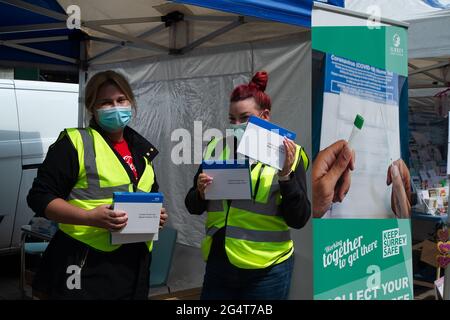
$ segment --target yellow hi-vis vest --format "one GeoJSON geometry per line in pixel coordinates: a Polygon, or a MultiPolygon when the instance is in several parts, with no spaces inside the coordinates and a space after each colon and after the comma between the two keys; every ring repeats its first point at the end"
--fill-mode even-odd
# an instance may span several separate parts
{"type": "MultiPolygon", "coordinates": [[[[66,200],[73,205],[86,210],[90,210],[101,205],[112,204],[113,200],[113,192],[119,191],[126,192],[133,192],[133,184],[121,162],[108,144],[96,129],[90,128],[80,129],[73,128],[65,130],[62,135],[67,134],[78,154],[79,170],[77,182],[66,200]]],[[[110,252],[116,250],[121,245],[111,245],[110,232],[106,229],[88,226],[65,224],[60,223],[58,228],[71,237],[89,246],[104,252],[110,252]]],[[[137,192],[150,192],[154,181],[154,171],[151,163],[144,157],[146,165],[145,169],[140,178],[137,188],[137,192]]],[[[152,249],[152,243],[150,240],[147,244],[150,252],[152,249]]]]}
{"type": "MultiPolygon", "coordinates": [[[[289,227],[279,211],[281,200],[278,178],[277,169],[262,164],[257,162],[251,171],[251,177],[253,200],[209,200],[207,205],[206,236],[202,242],[202,248],[203,258],[207,261],[209,255],[214,234],[220,229],[225,227],[225,250],[229,260],[234,266],[244,269],[260,269],[281,263],[289,258],[293,253],[293,242],[290,237],[289,227]]],[[[218,144],[219,140],[215,139],[210,142],[204,155],[205,160],[229,160],[231,155],[229,143],[218,144]]],[[[294,172],[301,160],[306,172],[309,166],[309,160],[302,147],[297,145],[294,164],[291,168],[294,172]]]]}

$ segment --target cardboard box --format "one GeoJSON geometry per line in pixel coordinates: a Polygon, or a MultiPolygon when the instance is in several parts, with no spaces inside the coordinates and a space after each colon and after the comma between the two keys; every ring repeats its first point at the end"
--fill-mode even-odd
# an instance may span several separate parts
{"type": "Polygon", "coordinates": [[[437,245],[436,243],[429,240],[426,240],[422,242],[421,247],[422,247],[420,259],[421,261],[426,263],[436,268],[438,267],[437,260],[436,262],[436,257],[439,253],[437,249],[437,245]]]}

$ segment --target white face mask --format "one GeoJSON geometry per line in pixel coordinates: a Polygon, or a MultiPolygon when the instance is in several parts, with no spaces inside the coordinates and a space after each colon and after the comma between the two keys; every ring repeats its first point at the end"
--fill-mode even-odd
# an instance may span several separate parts
{"type": "Polygon", "coordinates": [[[246,123],[234,124],[230,124],[230,129],[233,130],[233,133],[235,137],[236,137],[238,142],[240,141],[244,133],[247,126],[248,122],[244,122],[246,123]]]}
{"type": "MultiPolygon", "coordinates": [[[[237,124],[230,124],[230,130],[234,130],[233,131],[234,136],[237,138],[238,144],[241,139],[243,135],[248,124],[248,121],[243,123],[237,124]]],[[[257,117],[261,118],[261,117],[263,113],[260,113],[257,117]]]]}
{"type": "Polygon", "coordinates": [[[132,115],[132,110],[131,106],[116,106],[118,107],[113,107],[105,109],[97,109],[98,119],[98,123],[105,131],[110,132],[116,132],[119,130],[123,130],[126,125],[130,122],[132,115]]]}

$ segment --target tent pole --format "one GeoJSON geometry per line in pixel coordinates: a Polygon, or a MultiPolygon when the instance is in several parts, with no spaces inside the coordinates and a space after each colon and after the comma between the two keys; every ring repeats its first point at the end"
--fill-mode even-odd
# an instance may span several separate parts
{"type": "MultiPolygon", "coordinates": [[[[424,70],[423,74],[431,78],[432,79],[437,81],[445,85],[445,80],[437,76],[436,76],[429,72],[425,71],[424,70]]],[[[414,70],[414,71],[419,69],[420,68],[416,66],[411,63],[408,63],[408,66],[414,70]]]]}
{"type": "MultiPolygon", "coordinates": [[[[226,22],[231,22],[236,20],[235,16],[225,16],[195,15],[185,15],[184,18],[185,21],[202,21],[219,22],[217,21],[226,22]]],[[[273,23],[273,21],[266,20],[259,18],[247,16],[245,16],[245,20],[248,22],[269,23],[273,23]]]]}
{"type": "Polygon", "coordinates": [[[143,49],[149,50],[147,46],[142,46],[142,45],[127,41],[116,40],[112,39],[105,38],[93,36],[94,37],[89,37],[90,40],[93,41],[101,42],[111,44],[122,47],[127,47],[143,49]]]}
{"type": "MultiPolygon", "coordinates": [[[[110,55],[122,49],[124,47],[119,45],[109,49],[108,49],[100,53],[93,57],[88,60],[88,63],[92,63],[103,57],[110,55]]],[[[144,32],[144,33],[138,35],[137,38],[145,38],[166,28],[165,24],[160,24],[160,25],[156,27],[144,32]]]]}
{"type": "Polygon", "coordinates": [[[64,22],[58,22],[56,23],[37,24],[27,25],[18,25],[14,26],[2,27],[0,29],[0,34],[15,33],[27,32],[32,31],[38,31],[57,30],[66,29],[67,27],[66,23],[64,22]]]}
{"type": "Polygon", "coordinates": [[[79,96],[78,103],[79,101],[78,112],[78,128],[84,128],[85,126],[86,110],[84,104],[85,97],[84,92],[87,74],[86,53],[86,40],[82,40],[80,43],[80,52],[79,75],[79,96]]]}
{"type": "Polygon", "coordinates": [[[43,63],[39,63],[27,62],[12,60],[0,60],[0,66],[8,68],[15,67],[36,68],[36,67],[50,71],[77,72],[79,69],[78,64],[68,65],[58,65],[43,63]]]}
{"type": "Polygon", "coordinates": [[[147,17],[125,18],[114,19],[98,20],[91,20],[84,22],[92,25],[100,25],[98,26],[114,25],[129,24],[142,23],[161,22],[161,17],[159,16],[155,16],[157,17],[147,17]]]}
{"type": "Polygon", "coordinates": [[[181,54],[184,54],[190,51],[204,43],[213,39],[238,27],[245,23],[244,17],[240,16],[238,19],[231,23],[205,36],[199,39],[184,47],[179,50],[181,54]]]}
{"type": "Polygon", "coordinates": [[[450,65],[450,61],[444,61],[433,65],[421,68],[419,68],[411,72],[409,72],[409,76],[416,75],[414,74],[424,73],[424,72],[433,70],[445,67],[449,65],[450,65]]]}
{"type": "Polygon", "coordinates": [[[13,48],[19,50],[36,54],[67,62],[71,63],[76,64],[77,60],[72,58],[53,53],[33,48],[16,43],[12,41],[6,40],[8,41],[0,41],[0,45],[13,48]]]}
{"type": "Polygon", "coordinates": [[[69,36],[55,36],[51,37],[47,37],[33,38],[17,39],[11,40],[6,40],[5,42],[17,44],[37,43],[46,42],[51,42],[60,41],[69,40],[69,36]]]}
{"type": "Polygon", "coordinates": [[[164,53],[169,51],[169,48],[156,44],[146,40],[120,32],[86,22],[83,22],[82,25],[88,28],[117,38],[121,40],[128,41],[142,46],[151,50],[164,53]]]}
{"type": "Polygon", "coordinates": [[[0,0],[0,2],[26,10],[45,16],[53,18],[57,20],[65,22],[67,18],[67,15],[48,9],[42,7],[37,5],[31,4],[27,2],[20,0],[0,0]]]}

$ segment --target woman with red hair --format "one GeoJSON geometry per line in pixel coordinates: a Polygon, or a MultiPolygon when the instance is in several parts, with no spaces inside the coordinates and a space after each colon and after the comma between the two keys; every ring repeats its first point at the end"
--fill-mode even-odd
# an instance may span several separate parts
{"type": "MultiPolygon", "coordinates": [[[[306,176],[309,160],[304,150],[289,139],[285,139],[284,146],[286,155],[283,169],[279,170],[250,159],[252,187],[252,200],[205,200],[205,188],[214,182],[212,178],[203,173],[201,165],[194,179],[194,184],[186,196],[185,203],[190,214],[200,215],[207,211],[206,228],[206,236],[202,243],[202,254],[207,262],[201,298],[206,299],[272,300],[288,298],[294,262],[294,249],[288,228],[300,229],[306,224],[310,216],[310,203],[307,197],[306,176]]],[[[229,121],[235,136],[222,140],[214,139],[209,143],[204,156],[205,160],[224,160],[237,159],[236,149],[251,115],[270,122],[271,110],[271,99],[265,92],[268,80],[267,72],[258,72],[249,83],[237,86],[230,96],[229,121]]]]}

